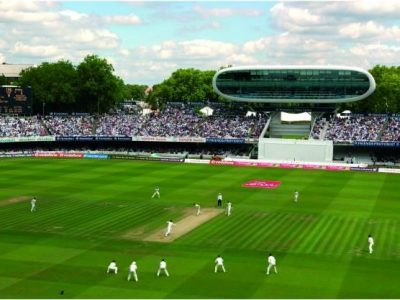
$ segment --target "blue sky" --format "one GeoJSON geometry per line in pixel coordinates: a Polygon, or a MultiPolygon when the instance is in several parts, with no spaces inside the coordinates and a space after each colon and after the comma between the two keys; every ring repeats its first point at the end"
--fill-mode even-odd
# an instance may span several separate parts
{"type": "Polygon", "coordinates": [[[98,1],[58,1],[0,0],[0,62],[37,64],[65,59],[77,64],[88,54],[96,54],[107,59],[114,67],[116,74],[124,79],[125,83],[156,84],[167,78],[175,69],[192,67],[207,70],[215,70],[224,65],[243,65],[262,64],[266,65],[287,64],[336,64],[369,68],[376,64],[400,65],[400,1],[390,0],[372,1],[368,0],[346,1],[225,1],[221,2],[203,1],[192,2],[188,1],[98,1]]]}

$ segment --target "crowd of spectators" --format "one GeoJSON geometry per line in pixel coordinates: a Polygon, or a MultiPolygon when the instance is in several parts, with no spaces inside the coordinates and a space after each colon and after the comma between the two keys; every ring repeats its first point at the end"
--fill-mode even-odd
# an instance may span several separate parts
{"type": "Polygon", "coordinates": [[[145,117],[141,115],[133,114],[115,114],[111,115],[101,115],[97,120],[96,132],[95,130],[96,135],[100,135],[115,136],[120,135],[133,136],[137,136],[140,131],[142,126],[145,121],[145,117]]]}
{"type": "Polygon", "coordinates": [[[310,135],[312,139],[321,139],[321,137],[322,131],[327,123],[327,120],[324,118],[318,118],[315,122],[310,135]]]}
{"type": "Polygon", "coordinates": [[[53,116],[47,116],[43,119],[43,123],[46,127],[50,135],[68,136],[79,135],[93,135],[93,128],[94,118],[91,116],[59,116],[55,115],[53,116]]]}
{"type": "MultiPolygon", "coordinates": [[[[107,114],[97,117],[86,115],[50,115],[43,118],[35,116],[30,117],[0,116],[0,137],[38,136],[49,135],[69,136],[84,135],[126,136],[189,137],[216,138],[258,138],[268,119],[268,115],[259,113],[246,117],[246,110],[237,110],[233,111],[223,107],[215,108],[213,114],[209,116],[200,115],[197,107],[180,104],[181,105],[169,105],[165,109],[144,115],[140,113],[130,114],[121,113],[107,114]]],[[[336,142],[369,141],[400,141],[400,117],[381,115],[361,115],[357,114],[344,117],[335,116],[330,119],[318,118],[314,124],[310,136],[314,139],[332,140],[336,142]]]]}
{"type": "Polygon", "coordinates": [[[382,134],[381,140],[384,141],[400,141],[400,117],[391,117],[388,122],[387,125],[382,134]]]}
{"type": "MultiPolygon", "coordinates": [[[[328,121],[321,119],[317,120],[312,130],[311,137],[315,139],[319,139],[322,138],[326,140],[332,140],[336,142],[369,141],[381,141],[382,135],[387,125],[388,118],[385,116],[363,115],[352,115],[344,117],[336,116],[328,121]],[[321,132],[324,127],[326,127],[326,131],[325,135],[321,137],[321,132]]],[[[388,135],[386,141],[396,139],[396,134],[395,125],[389,125],[389,127],[395,129],[392,131],[395,135],[388,135]]]]}
{"type": "Polygon", "coordinates": [[[216,109],[213,115],[209,116],[202,116],[197,113],[194,107],[182,105],[172,105],[166,107],[164,110],[151,113],[145,116],[141,115],[106,115],[99,118],[97,124],[96,135],[117,135],[140,136],[179,137],[203,137],[226,138],[237,138],[258,137],[266,123],[266,117],[259,115],[258,117],[252,116],[238,115],[226,114],[227,110],[216,109]]]}
{"type": "Polygon", "coordinates": [[[40,121],[37,117],[27,117],[29,118],[10,116],[0,116],[0,137],[20,137],[39,136],[46,135],[46,131],[40,121]]]}

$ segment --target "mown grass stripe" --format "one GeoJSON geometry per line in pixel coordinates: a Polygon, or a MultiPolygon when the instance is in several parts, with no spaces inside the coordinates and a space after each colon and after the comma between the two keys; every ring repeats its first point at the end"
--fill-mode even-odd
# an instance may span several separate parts
{"type": "Polygon", "coordinates": [[[256,245],[261,239],[262,241],[262,236],[265,236],[265,232],[266,228],[280,219],[280,214],[278,213],[272,213],[260,218],[254,218],[254,223],[253,228],[250,232],[249,230],[246,235],[241,238],[243,239],[238,240],[238,249],[257,249],[256,245]]]}
{"type": "Polygon", "coordinates": [[[332,222],[334,217],[330,216],[322,216],[315,225],[315,227],[310,230],[304,237],[302,242],[299,246],[298,251],[301,252],[309,252],[311,243],[315,243],[316,239],[316,235],[317,237],[321,231],[326,229],[326,224],[332,222]]]}
{"type": "Polygon", "coordinates": [[[303,224],[301,215],[295,215],[295,219],[294,221],[289,223],[287,227],[281,232],[277,232],[277,239],[276,237],[275,242],[272,246],[274,249],[281,251],[285,251],[289,249],[291,244],[293,243],[291,239],[289,238],[292,234],[293,231],[298,230],[303,230],[304,222],[303,224]]]}

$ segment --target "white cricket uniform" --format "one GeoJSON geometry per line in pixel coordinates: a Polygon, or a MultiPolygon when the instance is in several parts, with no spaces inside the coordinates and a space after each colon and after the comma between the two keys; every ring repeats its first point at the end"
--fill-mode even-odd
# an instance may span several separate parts
{"type": "Polygon", "coordinates": [[[31,200],[31,212],[35,211],[36,209],[36,199],[35,198],[31,200]]]}
{"type": "Polygon", "coordinates": [[[131,277],[133,276],[136,282],[138,281],[137,270],[137,266],[136,262],[132,262],[132,263],[129,268],[129,270],[128,279],[126,280],[130,281],[131,277]]]}
{"type": "Polygon", "coordinates": [[[227,212],[226,212],[229,217],[231,214],[232,206],[231,202],[228,202],[227,205],[227,212]]]}
{"type": "Polygon", "coordinates": [[[152,196],[153,199],[156,195],[159,199],[160,197],[160,190],[157,186],[157,188],[155,188],[155,190],[152,196]]]}
{"type": "Polygon", "coordinates": [[[197,209],[197,216],[200,215],[201,209],[200,205],[199,204],[195,204],[195,206],[197,209]]]}
{"type": "Polygon", "coordinates": [[[298,200],[299,193],[297,192],[295,192],[294,195],[294,202],[297,202],[298,200]]]}
{"type": "Polygon", "coordinates": [[[167,224],[167,230],[165,234],[165,236],[168,236],[172,231],[172,226],[174,226],[174,223],[170,221],[168,221],[167,224]]]}
{"type": "Polygon", "coordinates": [[[219,267],[221,267],[224,273],[225,272],[227,271],[225,270],[222,257],[217,257],[215,261],[216,265],[215,266],[215,273],[217,272],[219,267]]]}
{"type": "Polygon", "coordinates": [[[275,273],[279,273],[277,271],[276,265],[276,261],[275,257],[271,255],[271,256],[268,257],[268,264],[267,271],[267,275],[269,275],[270,271],[271,268],[273,267],[275,271],[275,273]]]}
{"type": "Polygon", "coordinates": [[[118,271],[118,268],[116,264],[116,262],[111,262],[108,267],[107,269],[107,273],[110,273],[110,271],[114,272],[116,275],[118,271]]]}
{"type": "Polygon", "coordinates": [[[167,270],[167,263],[165,261],[161,261],[159,267],[157,274],[157,276],[159,276],[162,270],[168,277],[169,275],[169,274],[167,270]]]}
{"type": "Polygon", "coordinates": [[[368,237],[369,248],[369,252],[371,255],[373,251],[374,239],[372,237],[368,237]]]}

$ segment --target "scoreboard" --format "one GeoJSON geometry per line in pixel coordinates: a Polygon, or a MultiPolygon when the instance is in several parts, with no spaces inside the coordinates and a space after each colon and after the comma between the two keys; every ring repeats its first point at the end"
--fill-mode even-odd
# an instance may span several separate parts
{"type": "Polygon", "coordinates": [[[32,105],[31,88],[24,88],[16,86],[0,86],[0,114],[11,114],[26,115],[30,115],[32,111],[32,105]]]}

